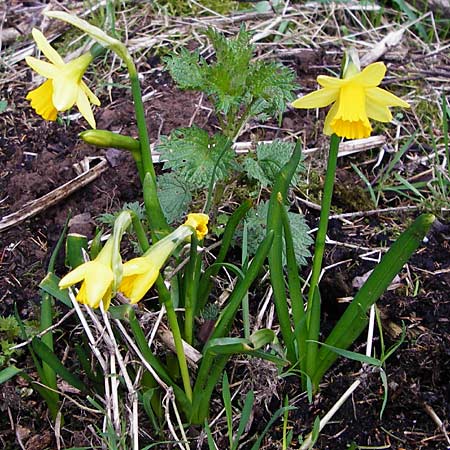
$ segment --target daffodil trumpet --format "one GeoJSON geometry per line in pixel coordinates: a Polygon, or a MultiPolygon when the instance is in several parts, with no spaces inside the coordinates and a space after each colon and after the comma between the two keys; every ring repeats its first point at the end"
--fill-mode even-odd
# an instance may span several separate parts
{"type": "Polygon", "coordinates": [[[75,299],[80,303],[87,305],[92,308],[99,308],[101,303],[105,311],[109,309],[111,299],[122,279],[122,262],[120,254],[120,242],[125,231],[131,223],[131,214],[127,211],[122,211],[116,219],[114,226],[114,231],[94,260],[85,262],[75,268],[61,279],[59,283],[60,289],[65,289],[81,282],[81,285],[75,299]]]}
{"type": "Polygon", "coordinates": [[[113,247],[113,240],[110,238],[95,259],[81,264],[62,278],[59,283],[60,289],[65,289],[81,282],[81,286],[76,296],[76,300],[81,304],[87,305],[94,309],[99,308],[102,301],[104,310],[108,310],[112,295],[112,290],[114,275],[111,264],[113,247]]]}
{"type": "Polygon", "coordinates": [[[33,29],[32,34],[39,50],[45,55],[49,63],[30,56],[26,57],[27,64],[40,75],[47,79],[39,87],[29,92],[26,98],[37,113],[46,120],[55,121],[58,112],[66,111],[76,105],[82,115],[93,129],[96,125],[91,105],[100,106],[100,101],[82,79],[84,74],[98,51],[98,45],[92,52],[88,52],[66,64],[61,57],[38,29],[33,29]]]}
{"type": "Polygon", "coordinates": [[[153,285],[157,279],[164,264],[170,256],[180,244],[188,241],[194,232],[199,240],[203,239],[207,232],[208,215],[198,213],[188,214],[186,222],[164,238],[159,241],[148,249],[143,256],[127,261],[123,266],[123,277],[118,289],[121,292],[129,299],[131,304],[139,302],[153,285]]]}
{"type": "Polygon", "coordinates": [[[322,89],[297,99],[292,103],[292,107],[303,109],[320,108],[332,105],[326,117],[324,125],[324,134],[329,135],[334,133],[338,136],[350,139],[358,139],[370,136],[372,129],[369,119],[384,122],[391,122],[392,116],[389,107],[396,106],[406,108],[410,107],[408,103],[391,93],[378,87],[386,74],[386,67],[384,63],[378,62],[369,65],[361,71],[356,62],[352,61],[346,67],[342,79],[323,75],[318,76],[317,81],[322,89]]]}

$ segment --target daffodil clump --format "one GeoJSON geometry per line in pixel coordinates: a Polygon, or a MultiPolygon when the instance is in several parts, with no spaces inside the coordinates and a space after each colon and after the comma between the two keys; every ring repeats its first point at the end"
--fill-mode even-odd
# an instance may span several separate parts
{"type": "Polygon", "coordinates": [[[65,63],[61,57],[39,30],[33,29],[32,34],[40,51],[45,55],[50,62],[46,62],[30,56],[26,58],[27,64],[39,74],[48,79],[37,88],[29,92],[26,98],[37,113],[46,120],[52,121],[56,120],[57,113],[65,111],[76,105],[83,116],[92,128],[96,128],[96,124],[91,106],[91,103],[99,107],[100,101],[81,78],[94,58],[90,51],[69,62],[65,63]]]}
{"type": "Polygon", "coordinates": [[[324,132],[327,136],[333,134],[350,139],[364,138],[370,136],[372,129],[369,119],[384,122],[390,122],[393,117],[388,107],[395,106],[408,108],[409,104],[391,93],[378,87],[386,74],[386,66],[381,61],[369,65],[361,71],[356,64],[350,63],[342,79],[323,75],[318,76],[317,81],[322,89],[295,100],[292,104],[293,107],[302,109],[321,108],[333,104],[325,119],[324,132]]]}
{"type": "Polygon", "coordinates": [[[59,287],[65,289],[78,283],[82,283],[75,299],[80,303],[88,305],[92,308],[98,308],[102,301],[104,310],[108,310],[113,293],[113,286],[118,285],[118,290],[128,297],[132,304],[139,302],[153,285],[158,277],[161,269],[169,257],[180,244],[189,240],[192,234],[196,233],[197,239],[202,240],[208,232],[207,224],[209,219],[207,215],[199,213],[193,213],[188,215],[186,222],[167,236],[156,243],[142,256],[131,260],[123,264],[119,270],[114,270],[114,245],[118,246],[118,241],[113,234],[95,259],[84,263],[74,269],[60,280],[59,287]]]}

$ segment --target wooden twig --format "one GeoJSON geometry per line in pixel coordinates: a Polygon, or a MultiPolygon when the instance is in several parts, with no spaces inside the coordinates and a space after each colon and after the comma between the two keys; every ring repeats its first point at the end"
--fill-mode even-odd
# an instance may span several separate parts
{"type": "Polygon", "coordinates": [[[108,169],[108,164],[106,159],[102,157],[95,157],[101,161],[97,165],[47,194],[27,204],[17,211],[6,216],[0,219],[0,232],[4,231],[47,209],[69,196],[74,192],[92,182],[108,169]]]}

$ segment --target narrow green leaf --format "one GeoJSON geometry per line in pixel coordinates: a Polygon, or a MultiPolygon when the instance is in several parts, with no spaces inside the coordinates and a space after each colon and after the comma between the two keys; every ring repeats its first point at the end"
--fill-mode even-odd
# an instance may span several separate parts
{"type": "Polygon", "coordinates": [[[62,302],[63,303],[70,308],[73,306],[68,294],[68,289],[61,290],[58,285],[60,280],[60,278],[56,276],[53,272],[49,272],[39,285],[41,289],[62,302]]]}
{"type": "Polygon", "coordinates": [[[214,265],[209,266],[200,280],[199,293],[199,298],[197,304],[197,309],[196,314],[203,309],[206,303],[213,284],[211,279],[216,276],[220,269],[221,265],[224,261],[230,247],[237,227],[252,205],[251,200],[247,199],[235,210],[229,219],[225,228],[222,239],[222,243],[214,265]]]}
{"type": "Polygon", "coordinates": [[[233,429],[232,424],[233,416],[231,399],[231,395],[228,378],[226,371],[223,376],[222,389],[222,396],[224,403],[224,407],[226,415],[227,425],[227,429],[230,447],[231,448],[233,444],[233,429]]]}
{"type": "Polygon", "coordinates": [[[207,436],[208,446],[209,450],[217,450],[217,447],[215,443],[212,435],[211,430],[208,423],[206,419],[204,425],[207,436]]]}
{"type": "Polygon", "coordinates": [[[287,407],[282,407],[277,410],[273,415],[260,435],[257,440],[251,448],[251,450],[259,450],[260,447],[265,436],[276,420],[281,416],[287,411],[295,410],[298,408],[290,406],[289,406],[287,407]]]}
{"type": "Polygon", "coordinates": [[[85,262],[83,254],[83,250],[87,251],[88,247],[88,241],[87,237],[79,234],[71,233],[67,235],[66,244],[66,249],[65,262],[66,266],[72,269],[77,267],[85,262]]]}
{"type": "Polygon", "coordinates": [[[274,184],[272,194],[270,200],[267,221],[267,232],[273,231],[274,235],[273,245],[269,253],[269,258],[270,276],[274,294],[274,301],[283,339],[287,350],[288,359],[293,362],[296,360],[293,342],[293,334],[291,326],[284,280],[282,257],[282,251],[283,245],[282,240],[283,232],[282,227],[281,210],[282,204],[286,199],[288,188],[300,160],[301,156],[301,143],[298,139],[290,160],[283,168],[280,172],[274,184]]]}
{"type": "Polygon", "coordinates": [[[241,416],[239,422],[238,430],[234,439],[233,445],[232,446],[232,450],[238,450],[239,441],[242,435],[249,420],[252,411],[252,407],[254,402],[254,395],[253,391],[249,391],[246,396],[243,407],[241,412],[241,416]]]}
{"type": "Polygon", "coordinates": [[[0,385],[4,383],[18,374],[22,372],[22,370],[12,365],[0,371],[0,385]]]}
{"type": "Polygon", "coordinates": [[[51,351],[47,345],[42,342],[39,338],[33,338],[32,345],[33,349],[40,358],[50,366],[51,366],[54,371],[70,384],[77,389],[81,391],[85,391],[88,389],[81,380],[77,376],[73,374],[67,369],[63,365],[56,355],[51,351]]]}
{"type": "MultiPolygon", "coordinates": [[[[353,343],[366,327],[368,321],[367,312],[371,305],[375,303],[386,290],[396,275],[419,246],[434,221],[435,217],[430,214],[423,214],[417,218],[413,224],[405,231],[399,237],[375,268],[344,313],[326,340],[325,344],[342,349],[346,349],[353,343]]],[[[337,354],[323,345],[319,352],[316,370],[312,378],[316,387],[323,375],[337,358],[337,354]]]]}
{"type": "Polygon", "coordinates": [[[372,365],[376,367],[381,367],[382,361],[376,358],[371,357],[366,355],[342,349],[323,343],[316,341],[320,345],[329,349],[339,355],[352,360],[367,364],[372,365]]]}

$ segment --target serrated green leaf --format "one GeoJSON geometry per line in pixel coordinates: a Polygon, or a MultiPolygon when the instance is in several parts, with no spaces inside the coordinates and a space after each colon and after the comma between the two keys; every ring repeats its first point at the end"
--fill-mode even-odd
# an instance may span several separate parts
{"type": "Polygon", "coordinates": [[[192,200],[192,196],[190,187],[185,180],[179,177],[176,173],[170,172],[157,176],[158,191],[158,195],[164,215],[169,224],[171,224],[183,216],[188,209],[188,207],[192,200]]]}
{"type": "MultiPolygon", "coordinates": [[[[291,212],[287,212],[291,228],[296,259],[299,266],[307,263],[306,258],[311,256],[309,248],[313,242],[312,238],[308,234],[310,230],[304,219],[303,215],[291,212]]],[[[249,253],[254,254],[255,250],[264,237],[266,232],[266,226],[268,210],[268,202],[261,202],[256,208],[250,210],[247,217],[248,231],[248,243],[249,253]]]]}
{"type": "MultiPolygon", "coordinates": [[[[261,121],[280,114],[286,109],[286,104],[295,98],[294,92],[296,88],[294,71],[278,63],[263,61],[252,61],[254,47],[251,42],[251,35],[242,27],[237,36],[229,38],[215,30],[209,29],[206,34],[215,50],[215,59],[210,62],[201,58],[198,51],[192,52],[182,48],[180,54],[165,58],[166,66],[180,89],[194,89],[204,92],[213,103],[217,112],[227,115],[226,121],[240,119],[240,113],[245,120],[257,116],[261,121]]],[[[227,127],[231,129],[231,123],[227,123],[227,127]]]]}
{"type": "Polygon", "coordinates": [[[230,170],[234,165],[234,153],[228,139],[223,134],[216,134],[210,137],[206,131],[194,126],[189,128],[182,128],[174,130],[169,136],[165,136],[161,138],[161,144],[157,147],[161,154],[162,158],[166,160],[164,164],[164,169],[172,169],[180,176],[197,188],[203,188],[208,187],[215,168],[215,181],[225,179],[228,175],[230,170]]]}
{"type": "Polygon", "coordinates": [[[181,48],[179,55],[173,55],[162,59],[166,63],[166,67],[177,84],[180,89],[200,89],[204,83],[203,70],[202,71],[203,61],[201,59],[198,51],[191,52],[184,48],[181,48]]]}
{"type": "Polygon", "coordinates": [[[294,90],[298,87],[295,82],[295,74],[291,69],[286,67],[281,64],[272,62],[259,61],[251,66],[251,70],[248,76],[248,81],[247,85],[248,91],[252,98],[252,102],[257,99],[261,102],[253,107],[251,115],[258,115],[263,113],[270,116],[275,116],[284,112],[287,104],[295,99],[294,90]]]}
{"type": "MultiPolygon", "coordinates": [[[[277,140],[270,143],[257,145],[256,154],[256,160],[249,155],[244,162],[244,168],[249,177],[253,178],[259,181],[263,187],[266,187],[273,184],[277,175],[281,169],[289,160],[295,145],[290,143],[277,140]]],[[[299,173],[303,170],[303,166],[299,164],[296,174],[294,174],[291,184],[295,186],[299,181],[299,173]]]]}

